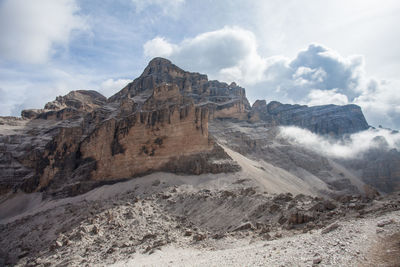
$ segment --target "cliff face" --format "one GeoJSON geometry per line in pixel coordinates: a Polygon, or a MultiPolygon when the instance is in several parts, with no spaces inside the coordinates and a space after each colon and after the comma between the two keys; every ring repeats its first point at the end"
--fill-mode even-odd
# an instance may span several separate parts
{"type": "Polygon", "coordinates": [[[82,157],[96,160],[96,167],[91,174],[94,180],[104,180],[129,177],[160,169],[174,157],[180,157],[203,152],[209,152],[213,147],[212,141],[208,137],[208,110],[200,107],[196,107],[192,102],[186,105],[182,106],[177,104],[159,107],[155,110],[138,112],[130,115],[122,120],[111,119],[104,122],[89,136],[81,144],[80,150],[82,157]]]}
{"type": "MultiPolygon", "coordinates": [[[[184,71],[165,59],[155,58],[147,66],[142,75],[109,99],[94,91],[73,91],[46,104],[44,109],[22,111],[22,118],[0,118],[0,194],[20,189],[26,192],[44,191],[50,194],[78,194],[89,190],[97,185],[134,177],[156,171],[191,174],[229,172],[238,171],[239,167],[209,135],[208,124],[210,119],[218,124],[223,119],[232,119],[233,126],[238,121],[248,124],[239,135],[238,144],[244,142],[238,152],[251,155],[255,151],[277,166],[286,168],[289,161],[324,180],[325,171],[330,168],[326,160],[314,160],[320,158],[311,154],[310,159],[304,159],[304,153],[287,153],[276,150],[273,145],[269,151],[264,148],[271,142],[267,132],[280,125],[292,125],[306,128],[318,134],[327,134],[339,137],[344,134],[360,131],[369,128],[360,108],[354,105],[340,106],[331,105],[315,107],[282,104],[274,101],[268,104],[265,100],[257,101],[250,107],[244,89],[233,83],[229,84],[208,80],[206,75],[184,71]],[[246,131],[255,125],[264,125],[258,128],[262,136],[246,138],[246,131]]],[[[384,186],[389,186],[398,180],[398,171],[393,164],[384,168],[391,174],[380,175],[387,178],[384,186]]],[[[349,167],[359,171],[367,160],[353,164],[349,167]]],[[[375,173],[371,170],[365,173],[365,180],[371,180],[375,173]]],[[[234,131],[228,139],[234,143],[238,133],[234,131]]],[[[378,158],[373,160],[380,166],[378,158]]],[[[232,148],[236,149],[234,144],[228,144],[232,148]]],[[[375,183],[382,188],[384,184],[375,183]]]]}
{"type": "Polygon", "coordinates": [[[263,101],[258,100],[253,105],[252,110],[249,116],[250,121],[255,121],[262,120],[277,125],[292,125],[308,129],[314,133],[323,134],[327,134],[335,136],[340,136],[344,134],[349,134],[368,129],[369,127],[362,112],[360,107],[355,105],[347,105],[343,106],[331,105],[315,106],[311,107],[299,105],[282,104],[276,101],[272,101],[267,105],[265,100],[263,101]]]}
{"type": "MultiPolygon", "coordinates": [[[[18,125],[2,120],[7,124],[8,132],[3,131],[0,140],[2,155],[0,164],[4,165],[0,182],[2,192],[19,189],[29,192],[41,190],[54,194],[67,191],[69,195],[83,192],[106,181],[114,181],[133,177],[155,171],[167,171],[190,174],[211,173],[238,171],[238,166],[208,137],[208,121],[212,105],[200,103],[200,98],[193,97],[192,92],[199,93],[204,83],[209,84],[205,75],[186,73],[162,58],[151,61],[141,77],[136,80],[107,101],[102,95],[92,91],[74,91],[49,103],[41,110],[26,110],[22,112],[24,120],[20,120],[18,125]]],[[[226,88],[226,98],[232,93],[233,89],[226,88]]],[[[210,82],[215,85],[221,85],[217,82],[210,82]]]]}
{"type": "Polygon", "coordinates": [[[382,148],[374,148],[369,151],[359,158],[350,160],[342,161],[342,164],[346,166],[351,169],[360,170],[362,180],[366,183],[378,189],[383,192],[388,193],[400,190],[400,151],[395,149],[389,150],[382,148]]]}
{"type": "Polygon", "coordinates": [[[209,81],[206,75],[184,71],[170,62],[169,60],[161,58],[154,58],[145,69],[141,76],[135,80],[109,99],[110,103],[122,101],[120,99],[133,98],[154,88],[164,83],[176,85],[181,95],[191,98],[197,106],[207,106],[210,118],[232,118],[245,119],[251,108],[245,94],[245,89],[238,86],[234,83],[228,84],[217,81],[209,81]]]}

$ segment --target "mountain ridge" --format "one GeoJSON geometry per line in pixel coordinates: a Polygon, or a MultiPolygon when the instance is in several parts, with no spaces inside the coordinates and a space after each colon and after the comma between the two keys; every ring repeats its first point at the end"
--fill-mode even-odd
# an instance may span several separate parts
{"type": "MultiPolygon", "coordinates": [[[[17,126],[12,126],[9,120],[1,119],[5,129],[1,132],[0,141],[3,148],[1,164],[2,177],[0,184],[3,192],[22,189],[27,192],[43,191],[53,195],[62,194],[73,195],[83,193],[98,185],[139,176],[158,171],[187,174],[240,172],[241,166],[231,158],[219,144],[224,141],[220,138],[230,136],[232,140],[239,137],[238,141],[241,146],[234,149],[250,157],[255,157],[261,150],[257,149],[258,143],[268,144],[278,137],[275,133],[269,141],[267,132],[281,125],[293,125],[308,129],[318,134],[324,134],[339,138],[344,135],[364,130],[369,127],[359,107],[354,105],[341,106],[331,105],[312,107],[283,104],[273,101],[267,104],[265,100],[257,100],[252,107],[246,97],[245,89],[234,83],[229,84],[216,81],[209,81],[207,75],[184,71],[167,59],[155,58],[150,62],[141,75],[108,99],[94,91],[77,90],[46,104],[43,110],[22,110],[22,120],[13,122],[17,126]],[[225,120],[232,121],[234,127],[238,127],[236,133],[230,133],[218,126],[225,120]],[[246,133],[246,128],[265,132],[266,136],[254,140],[254,133],[246,133]],[[217,133],[209,134],[209,122],[215,122],[217,133]],[[249,123],[245,128],[243,123],[249,123]]],[[[295,177],[306,177],[310,175],[322,182],[324,190],[331,190],[324,184],[331,179],[340,179],[338,175],[330,172],[330,164],[325,165],[332,178],[327,179],[322,169],[315,172],[314,167],[307,163],[302,163],[284,152],[271,147],[268,153],[282,153],[289,159],[290,164],[281,164],[278,159],[269,157],[272,162],[295,177]],[[291,164],[300,164],[304,174],[291,170],[291,164]]],[[[310,153],[310,160],[319,161],[319,156],[310,153]]],[[[364,190],[353,185],[354,190],[364,190]]],[[[389,178],[389,183],[398,178],[389,178]]],[[[332,189],[341,190],[338,186],[332,189]]]]}

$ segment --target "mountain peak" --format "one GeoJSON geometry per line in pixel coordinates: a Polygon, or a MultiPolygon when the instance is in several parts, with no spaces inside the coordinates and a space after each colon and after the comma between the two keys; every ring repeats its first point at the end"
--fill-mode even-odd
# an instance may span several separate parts
{"type": "Polygon", "coordinates": [[[169,65],[167,64],[171,64],[173,63],[169,60],[165,58],[160,57],[156,57],[151,60],[150,60],[148,65],[158,65],[165,64],[169,65]]]}
{"type": "Polygon", "coordinates": [[[164,75],[173,72],[179,73],[181,74],[186,72],[177,66],[173,64],[170,60],[164,58],[158,57],[151,59],[141,76],[142,77],[150,75],[164,75]]]}

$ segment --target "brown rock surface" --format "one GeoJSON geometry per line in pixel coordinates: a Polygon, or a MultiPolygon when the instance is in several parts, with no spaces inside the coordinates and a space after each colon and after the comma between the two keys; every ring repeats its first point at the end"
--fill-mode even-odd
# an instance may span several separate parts
{"type": "Polygon", "coordinates": [[[141,76],[107,101],[102,95],[94,91],[73,91],[46,104],[44,110],[26,110],[22,112],[23,119],[3,119],[5,126],[1,133],[0,144],[2,155],[0,162],[2,175],[0,182],[1,192],[20,189],[29,192],[43,190],[51,193],[74,194],[82,193],[105,181],[117,181],[159,170],[193,174],[226,172],[238,170],[238,166],[232,162],[226,153],[219,153],[217,146],[208,135],[208,120],[211,112],[216,116],[239,116],[246,111],[245,104],[249,107],[243,88],[214,81],[208,81],[206,76],[196,73],[185,72],[166,60],[158,58],[151,61],[141,76]],[[211,102],[210,97],[216,97],[211,102]]]}
{"type": "Polygon", "coordinates": [[[190,174],[233,172],[241,169],[218,144],[256,161],[262,160],[267,164],[263,166],[250,166],[252,175],[257,176],[261,183],[266,179],[274,184],[275,177],[280,182],[290,177],[289,189],[299,182],[309,185],[324,194],[343,194],[364,193],[363,183],[369,184],[382,192],[389,192],[399,187],[399,152],[385,150],[373,152],[362,158],[344,162],[332,159],[305,148],[294,146],[279,136],[279,125],[292,125],[307,128],[316,133],[338,135],[361,130],[368,126],[359,107],[352,105],[344,107],[332,105],[313,107],[287,105],[274,101],[267,104],[265,100],[257,100],[251,108],[245,94],[245,90],[234,83],[229,84],[216,81],[209,81],[206,75],[184,71],[166,59],[154,58],[141,75],[116,94],[108,99],[94,91],[73,91],[46,104],[44,109],[22,111],[22,118],[5,117],[0,119],[0,194],[21,189],[26,192],[43,191],[53,194],[65,194],[72,195],[85,192],[97,185],[114,182],[156,171],[190,174]],[[211,133],[209,137],[209,120],[211,133]]]}
{"type": "Polygon", "coordinates": [[[210,118],[231,118],[246,119],[251,107],[245,95],[245,89],[238,86],[234,83],[228,84],[217,81],[209,81],[207,75],[196,73],[187,72],[172,64],[169,60],[161,58],[154,58],[148,65],[141,76],[135,80],[109,99],[109,102],[117,102],[128,97],[132,98],[142,93],[157,87],[163,83],[173,84],[176,85],[182,95],[186,97],[190,97],[196,105],[205,106],[209,109],[210,118]]]}

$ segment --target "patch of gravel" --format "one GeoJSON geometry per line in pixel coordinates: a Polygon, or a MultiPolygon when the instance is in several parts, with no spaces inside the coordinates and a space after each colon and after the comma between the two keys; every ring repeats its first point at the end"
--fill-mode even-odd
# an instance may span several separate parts
{"type": "Polygon", "coordinates": [[[220,248],[215,250],[187,248],[169,246],[151,255],[137,255],[131,260],[116,263],[114,266],[237,266],[352,266],[389,266],[382,262],[377,262],[378,258],[371,257],[369,250],[394,233],[400,233],[400,211],[395,211],[376,218],[355,219],[338,223],[339,227],[323,235],[320,230],[281,238],[269,241],[254,241],[250,239],[243,239],[239,240],[230,238],[222,240],[219,244],[220,248]],[[382,220],[394,220],[391,224],[387,225],[377,233],[378,222],[382,220]]]}
{"type": "Polygon", "coordinates": [[[391,250],[395,245],[394,236],[400,232],[400,194],[393,194],[373,200],[354,196],[328,200],[311,196],[284,194],[273,195],[260,193],[250,187],[245,187],[227,190],[189,189],[185,186],[165,186],[150,184],[150,188],[158,188],[147,193],[139,186],[132,190],[105,198],[101,197],[66,203],[61,201],[59,205],[7,221],[0,225],[0,262],[12,266],[108,266],[114,264],[118,266],[256,266],[309,266],[313,265],[350,266],[382,262],[382,255],[387,254],[386,241],[391,250]]]}

